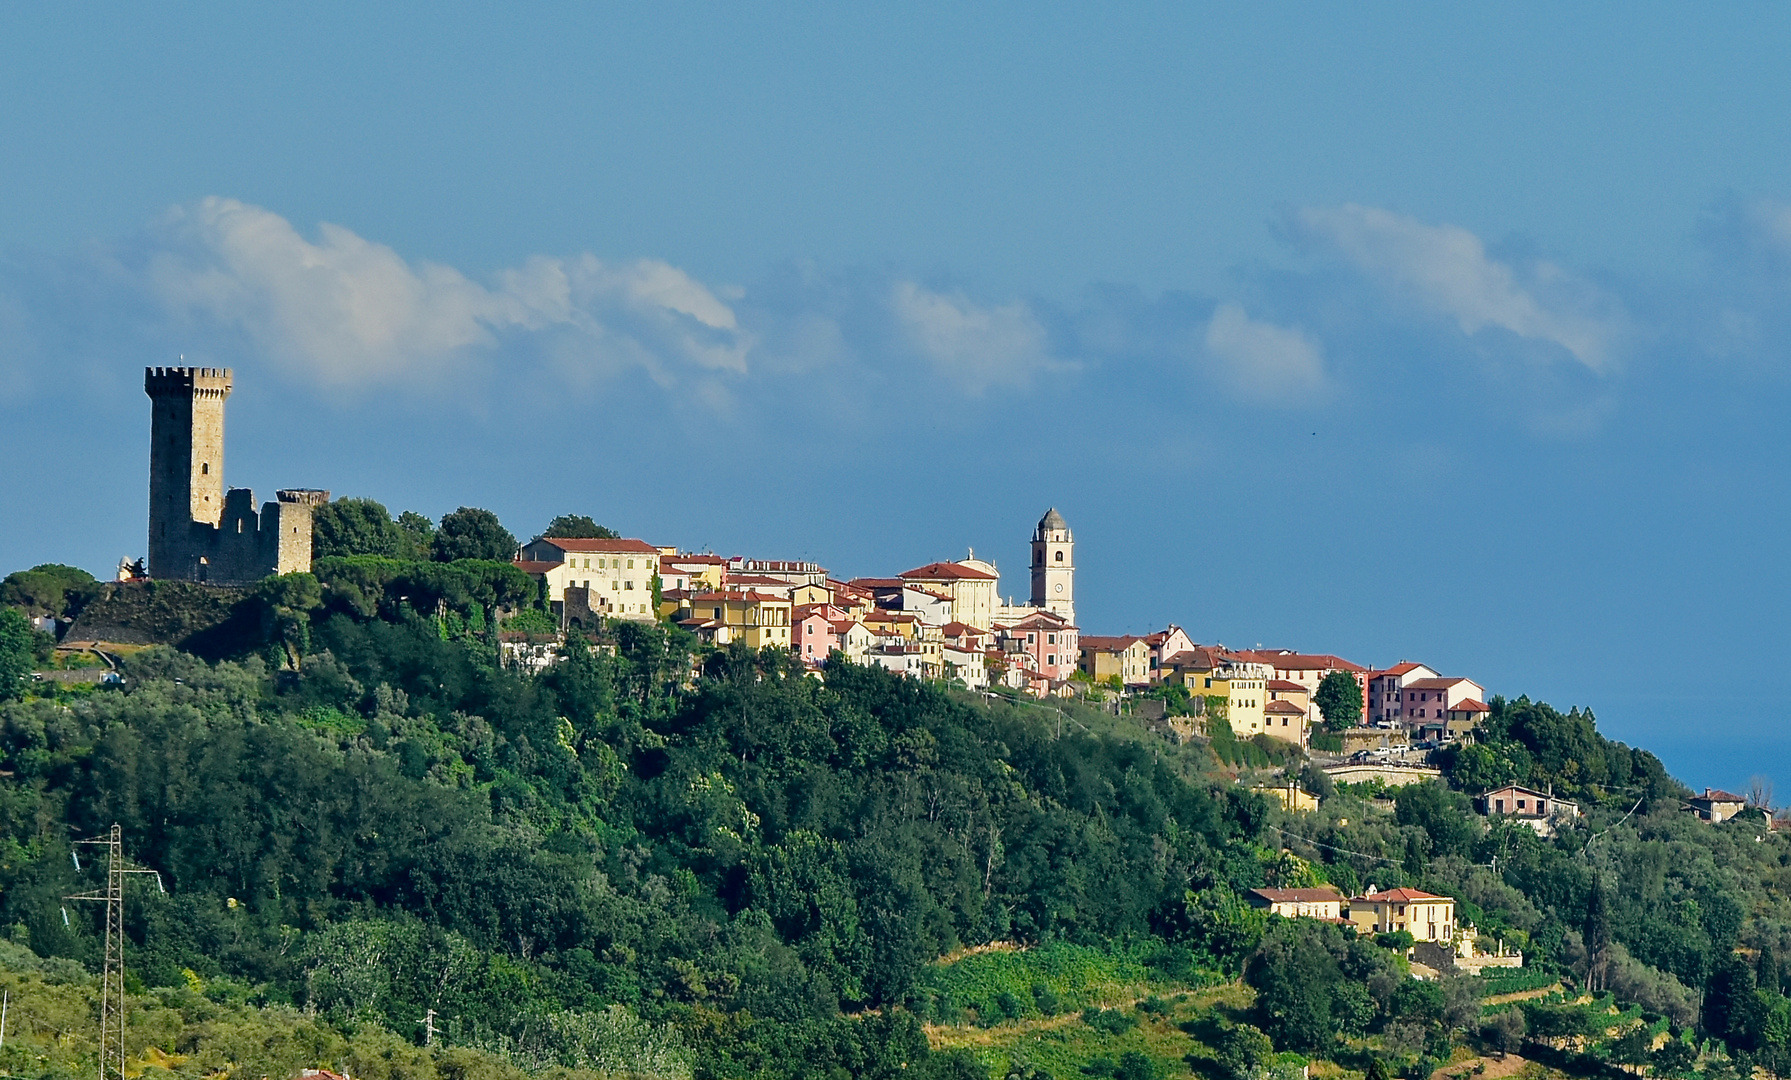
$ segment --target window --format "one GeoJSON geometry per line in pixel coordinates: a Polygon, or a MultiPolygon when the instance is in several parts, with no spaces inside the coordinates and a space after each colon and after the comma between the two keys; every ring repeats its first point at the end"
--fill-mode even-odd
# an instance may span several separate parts
{"type": "Polygon", "coordinates": [[[626,568],[633,569],[634,567],[634,560],[632,559],[627,560],[626,568]]]}
{"type": "Polygon", "coordinates": [[[1052,634],[1047,634],[1047,644],[1056,644],[1056,636],[1053,632],[1052,634]]]}
{"type": "Polygon", "coordinates": [[[209,464],[210,463],[206,462],[202,464],[202,470],[201,468],[202,475],[209,475],[209,464]]]}
{"type": "Polygon", "coordinates": [[[626,590],[632,591],[634,587],[634,582],[630,580],[626,582],[625,581],[624,586],[626,590]]]}
{"type": "Polygon", "coordinates": [[[1064,554],[1063,551],[1060,550],[1055,553],[1055,561],[1062,562],[1064,554]]]}

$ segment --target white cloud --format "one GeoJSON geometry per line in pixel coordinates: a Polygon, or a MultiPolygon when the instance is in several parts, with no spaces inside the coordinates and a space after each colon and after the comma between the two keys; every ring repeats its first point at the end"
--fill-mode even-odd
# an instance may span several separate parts
{"type": "Polygon", "coordinates": [[[353,386],[435,373],[474,361],[512,334],[546,335],[542,348],[561,362],[597,367],[644,366],[664,382],[685,365],[708,371],[744,371],[750,339],[739,330],[732,310],[686,273],[657,259],[609,265],[588,254],[571,258],[540,256],[496,275],[494,287],[483,286],[450,267],[424,261],[410,263],[391,249],[336,225],[320,225],[316,241],[308,240],[276,213],[229,199],[215,197],[171,211],[151,233],[145,284],[162,305],[188,319],[214,322],[242,332],[272,359],[325,386],[353,386]]]}
{"type": "Polygon", "coordinates": [[[997,307],[981,307],[960,293],[951,295],[934,292],[910,282],[898,282],[892,290],[891,306],[909,339],[944,375],[974,394],[998,385],[1026,385],[1037,368],[1055,366],[1045,352],[1045,331],[1026,304],[1019,302],[997,307]]]}
{"type": "Polygon", "coordinates": [[[1325,386],[1322,346],[1317,341],[1300,331],[1250,319],[1240,304],[1229,302],[1219,305],[1206,327],[1205,348],[1233,389],[1242,396],[1263,402],[1291,403],[1308,398],[1325,386]]]}
{"type": "Polygon", "coordinates": [[[1608,370],[1621,320],[1609,301],[1588,284],[1547,263],[1537,263],[1523,276],[1511,265],[1489,257],[1479,236],[1455,225],[1434,226],[1381,209],[1350,204],[1333,208],[1300,209],[1296,220],[1304,234],[1327,245],[1351,263],[1435,311],[1455,320],[1464,334],[1472,335],[1490,327],[1560,346],[1593,371],[1608,370]]]}

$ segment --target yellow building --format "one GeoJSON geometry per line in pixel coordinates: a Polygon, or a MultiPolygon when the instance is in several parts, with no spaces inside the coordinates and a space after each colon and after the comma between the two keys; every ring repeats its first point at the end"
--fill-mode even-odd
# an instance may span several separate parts
{"type": "Polygon", "coordinates": [[[1410,932],[1417,941],[1426,942],[1452,943],[1455,935],[1454,899],[1407,888],[1399,888],[1351,898],[1345,915],[1362,933],[1388,933],[1402,930],[1410,932]]]}
{"type": "Polygon", "coordinates": [[[1287,699],[1271,699],[1264,707],[1264,732],[1272,737],[1303,746],[1308,744],[1307,710],[1287,699]]]}
{"type": "Polygon", "coordinates": [[[1275,798],[1285,809],[1297,812],[1316,811],[1319,807],[1319,798],[1301,789],[1296,784],[1290,783],[1285,785],[1275,786],[1260,786],[1252,789],[1266,797],[1275,798]]]}
{"type": "Polygon", "coordinates": [[[902,573],[899,578],[903,583],[922,587],[951,597],[951,620],[983,629],[991,628],[997,602],[998,575],[965,562],[937,562],[902,573]]]}
{"type": "Polygon", "coordinates": [[[1135,636],[1085,636],[1079,638],[1080,659],[1079,668],[1099,683],[1104,683],[1114,676],[1118,676],[1124,686],[1146,686],[1151,682],[1150,648],[1146,638],[1135,636]]]}
{"type": "Polygon", "coordinates": [[[1205,697],[1211,712],[1223,711],[1235,737],[1246,739],[1266,732],[1267,670],[1263,664],[1240,660],[1218,649],[1198,646],[1164,660],[1161,666],[1165,681],[1186,686],[1192,696],[1205,697]]]}
{"type": "Polygon", "coordinates": [[[791,594],[793,603],[799,607],[820,604],[833,605],[833,590],[824,583],[801,583],[793,586],[791,594]]]}
{"type": "Polygon", "coordinates": [[[782,597],[748,591],[700,592],[689,599],[690,618],[714,623],[713,636],[718,643],[741,642],[754,649],[772,646],[790,649],[792,604],[782,597]]]}
{"type": "Polygon", "coordinates": [[[718,591],[722,589],[727,571],[727,559],[709,554],[697,554],[685,553],[662,556],[661,562],[668,567],[674,567],[690,578],[690,588],[700,591],[718,591]]]}

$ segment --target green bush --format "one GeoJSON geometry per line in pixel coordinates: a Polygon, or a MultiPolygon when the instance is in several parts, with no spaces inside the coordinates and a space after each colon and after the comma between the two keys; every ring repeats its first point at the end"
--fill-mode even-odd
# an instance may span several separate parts
{"type": "Polygon", "coordinates": [[[1120,1009],[1107,1009],[1096,1007],[1090,1007],[1083,1010],[1081,1017],[1082,1021],[1091,1027],[1108,1035],[1120,1035],[1136,1026],[1138,1022],[1137,1017],[1120,1009]]]}

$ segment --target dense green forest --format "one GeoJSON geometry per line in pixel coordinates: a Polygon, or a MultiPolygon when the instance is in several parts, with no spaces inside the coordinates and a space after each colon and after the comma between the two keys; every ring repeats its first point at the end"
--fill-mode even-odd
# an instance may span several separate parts
{"type": "MultiPolygon", "coordinates": [[[[1342,1072],[1423,1077],[1477,1051],[1510,1048],[1572,1073],[1791,1074],[1791,1005],[1775,957],[1791,955],[1791,848],[1760,814],[1706,826],[1681,811],[1682,789],[1650,754],[1603,739],[1590,712],[1499,699],[1479,741],[1438,755],[1450,782],[1381,792],[1335,788],[1304,762],[1226,752],[1250,782],[1287,769],[1325,797],[1318,813],[1289,814],[1248,787],[1205,740],[1187,742],[1088,706],[996,700],[836,662],[816,678],[783,651],[701,650],[675,627],[616,623],[594,642],[573,635],[559,664],[534,677],[499,665],[492,632],[498,607],[533,603],[527,583],[478,558],[416,560],[418,541],[388,556],[342,555],[254,591],[204,656],[158,647],[128,657],[121,686],[6,682],[0,741],[0,983],[62,1003],[44,1032],[73,1031],[100,948],[95,913],[62,900],[97,880],[70,843],[120,823],[135,862],[162,871],[166,895],[140,883],[126,908],[131,982],[147,1025],[137,1034],[146,1069],[256,1077],[309,1064],[353,1063],[357,1076],[478,1076],[553,1070],[680,1077],[1202,1075],[1215,1080],[1342,1072]],[[1400,941],[1363,939],[1330,923],[1265,918],[1241,899],[1251,887],[1329,882],[1348,890],[1409,885],[1457,897],[1462,919],[1527,956],[1519,977],[1414,981],[1400,941]],[[1584,817],[1552,840],[1474,815],[1467,795],[1512,778],[1579,800],[1584,817]]],[[[22,618],[82,594],[47,568],[1,587],[0,655],[50,656],[22,618]]],[[[13,1075],[85,1075],[79,1044],[44,1034],[0,1062],[13,1075]]]]}

